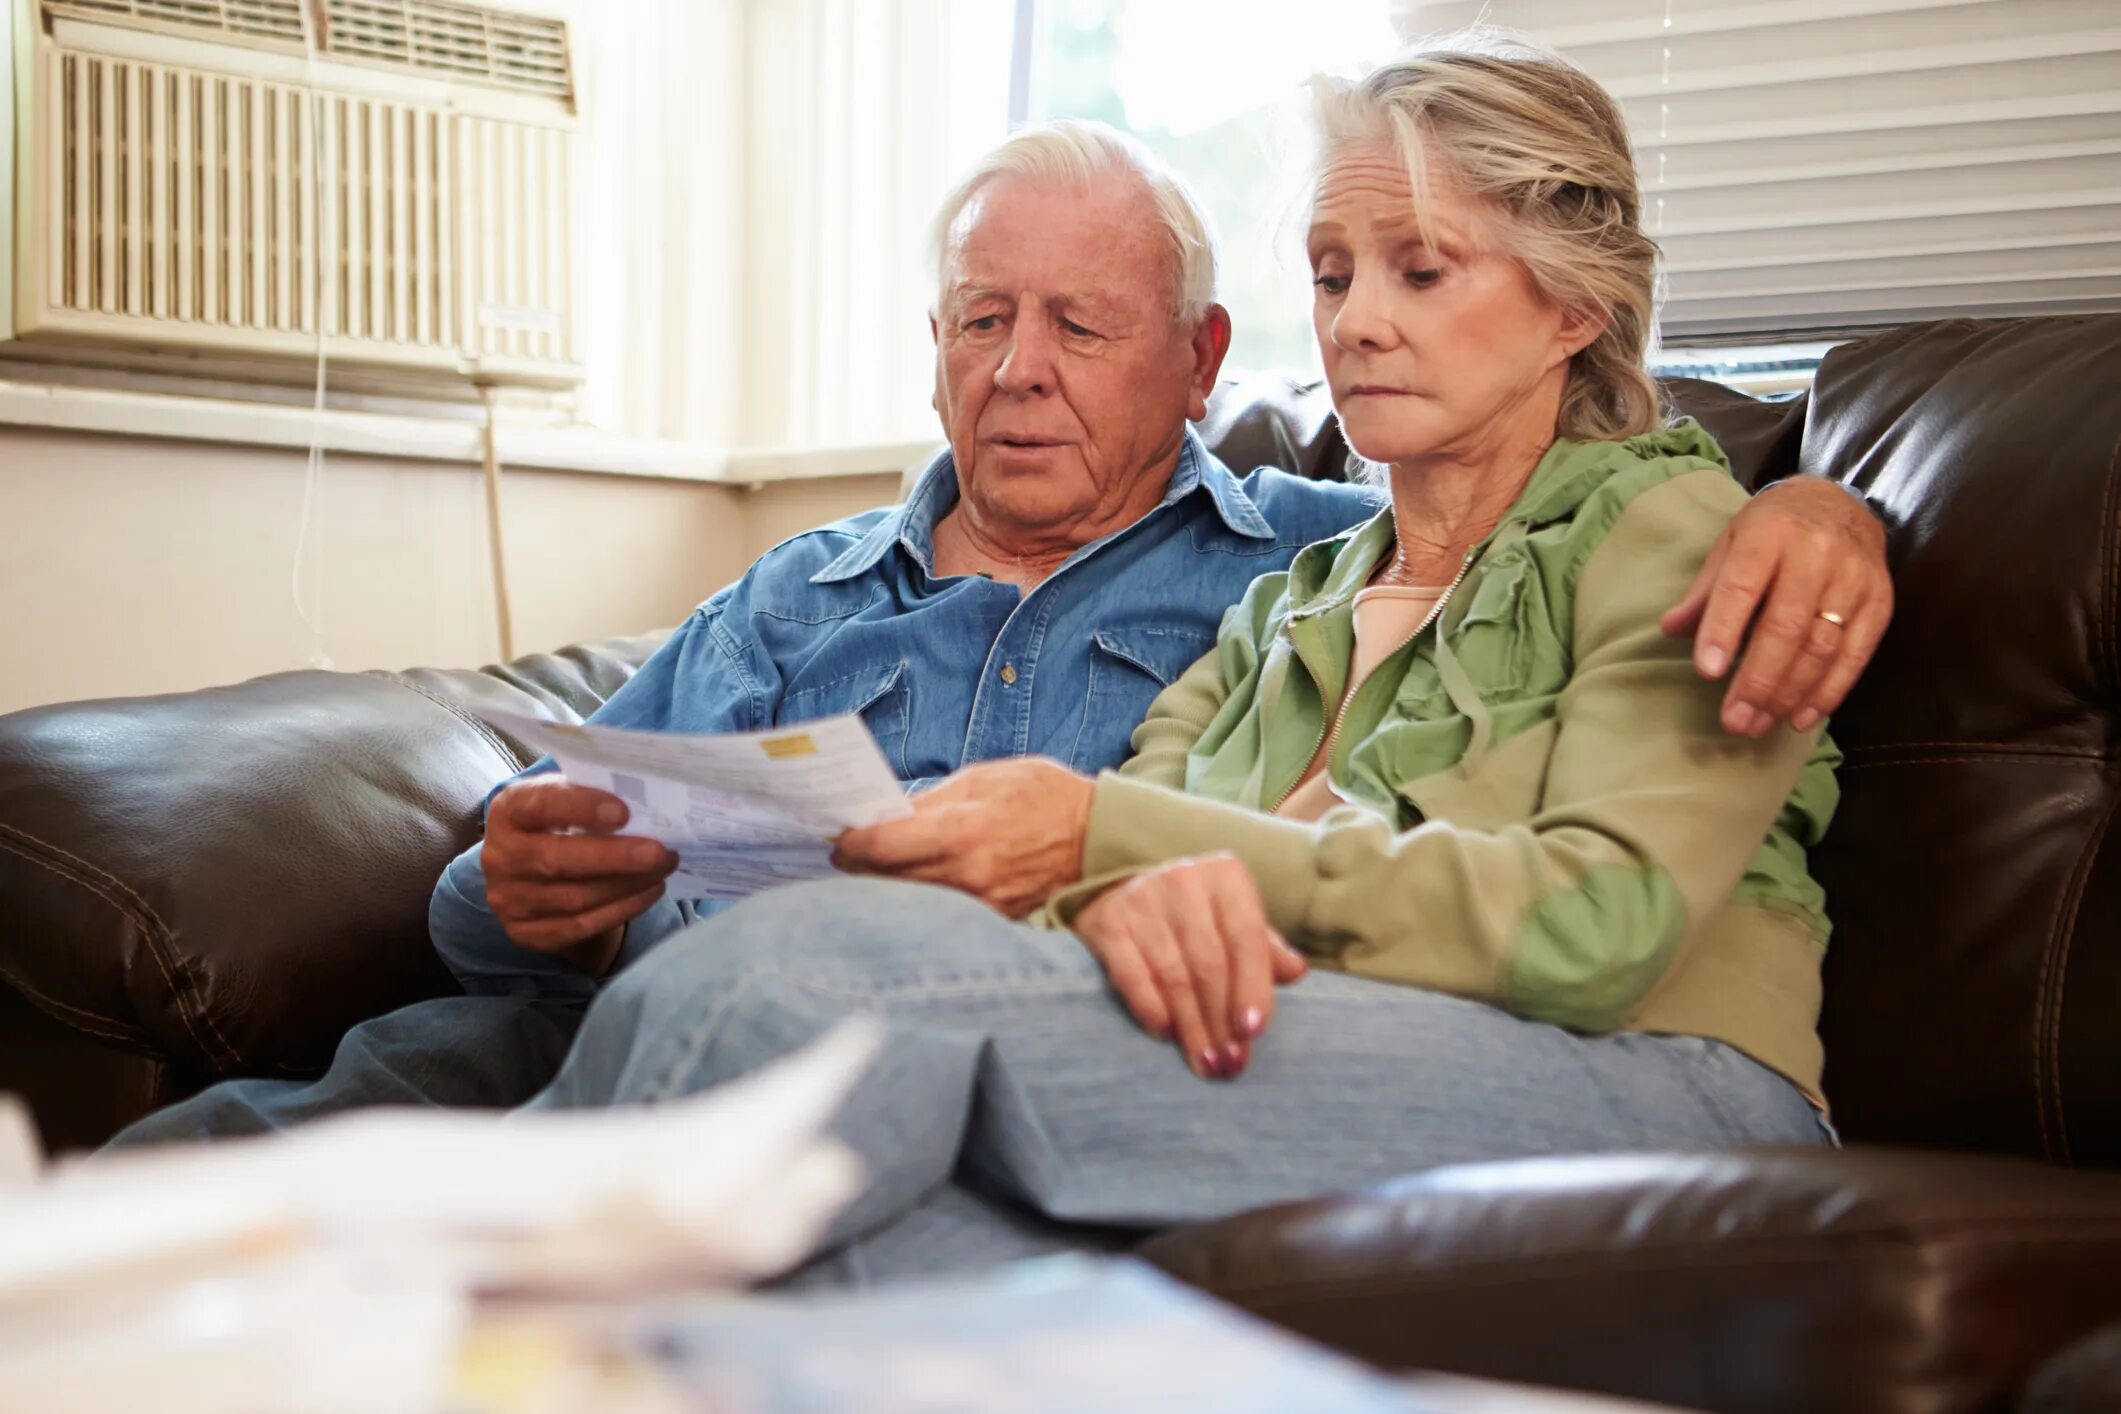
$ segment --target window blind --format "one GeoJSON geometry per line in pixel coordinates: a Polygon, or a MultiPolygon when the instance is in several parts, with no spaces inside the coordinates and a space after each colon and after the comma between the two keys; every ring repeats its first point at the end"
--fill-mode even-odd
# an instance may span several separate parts
{"type": "Polygon", "coordinates": [[[1664,249],[1670,290],[1662,322],[1666,344],[1839,336],[1923,318],[2121,310],[2121,0],[1470,0],[1434,3],[1393,0],[1397,27],[1410,40],[1481,20],[1508,26],[1565,53],[1620,99],[1630,124],[1645,196],[1645,223],[1664,249]]]}

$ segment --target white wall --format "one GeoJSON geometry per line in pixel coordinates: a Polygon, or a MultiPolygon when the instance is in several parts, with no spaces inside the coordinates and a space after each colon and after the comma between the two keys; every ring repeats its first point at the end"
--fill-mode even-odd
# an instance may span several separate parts
{"type": "MultiPolygon", "coordinates": [[[[291,574],[303,486],[301,452],[117,438],[0,428],[0,712],[65,700],[192,690],[308,665],[312,641],[293,605],[291,574]]],[[[796,531],[895,498],[895,476],[780,483],[758,491],[688,481],[516,470],[505,476],[505,524],[518,652],[549,650],[579,640],[671,626],[770,545],[796,531]]],[[[329,461],[318,508],[315,548],[322,554],[326,651],[339,669],[480,665],[498,657],[480,475],[474,467],[339,456],[329,461]]]]}

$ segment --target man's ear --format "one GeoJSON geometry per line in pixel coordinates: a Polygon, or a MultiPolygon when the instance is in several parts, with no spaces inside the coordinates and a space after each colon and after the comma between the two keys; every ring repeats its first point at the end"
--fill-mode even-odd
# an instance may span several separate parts
{"type": "Polygon", "coordinates": [[[928,317],[928,326],[937,351],[933,389],[931,395],[931,408],[940,415],[942,410],[943,371],[938,319],[932,311],[928,317]]]}
{"type": "Polygon", "coordinates": [[[1205,418],[1208,400],[1217,386],[1220,369],[1229,350],[1232,334],[1231,319],[1226,307],[1211,303],[1196,326],[1190,340],[1193,357],[1193,378],[1190,390],[1188,419],[1196,422],[1205,418]]]}

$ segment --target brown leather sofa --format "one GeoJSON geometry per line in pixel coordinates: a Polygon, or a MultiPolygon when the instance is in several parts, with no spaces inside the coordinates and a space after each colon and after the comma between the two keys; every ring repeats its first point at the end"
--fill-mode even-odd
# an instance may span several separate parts
{"type": "MultiPolygon", "coordinates": [[[[1806,399],[1765,404],[1708,384],[1674,384],[1674,401],[1712,427],[1753,485],[1801,471],[1858,486],[1889,520],[1900,612],[1874,666],[1833,726],[1847,753],[1842,811],[1816,860],[1837,926],[1827,974],[1828,1087],[1848,1151],[1623,1156],[1462,1167],[1165,1236],[1147,1250],[1165,1268],[1279,1322],[1387,1366],[1438,1368],[1739,1411],[1955,1411],[2100,1407],[2121,1343],[2098,1329],[2121,1321],[2121,1177],[2089,1171],[2121,1164],[2121,843],[2107,830],[2121,801],[2115,744],[2121,670],[2121,315],[1918,326],[1835,350],[1806,399]]],[[[291,673],[203,693],[41,708],[0,719],[0,1087],[25,1093],[54,1146],[92,1145],[135,1116],[226,1074],[313,1074],[351,1023],[450,986],[424,943],[426,893],[447,858],[475,838],[480,797],[530,754],[473,715],[487,704],[573,721],[593,710],[652,649],[654,636],[575,648],[477,672],[291,673]]],[[[1223,390],[1206,430],[1228,459],[1336,476],[1344,455],[1317,387],[1265,379],[1223,390]]]]}

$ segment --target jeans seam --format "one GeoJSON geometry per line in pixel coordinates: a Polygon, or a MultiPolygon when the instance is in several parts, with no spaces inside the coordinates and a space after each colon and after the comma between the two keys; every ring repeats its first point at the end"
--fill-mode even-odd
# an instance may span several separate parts
{"type": "Polygon", "coordinates": [[[902,1000],[908,997],[956,999],[1021,995],[1026,993],[1057,994],[1077,991],[1102,993],[1109,989],[1104,980],[1056,974],[1046,977],[981,979],[977,981],[916,981],[885,983],[797,976],[769,968],[747,969],[747,977],[774,976],[807,990],[839,1000],[902,1000]]]}
{"type": "MultiPolygon", "coordinates": [[[[649,1088],[646,1098],[650,1103],[666,1101],[680,1093],[681,1077],[695,1067],[713,1032],[734,1003],[761,981],[774,980],[835,1000],[874,1003],[916,995],[923,998],[1020,995],[1027,989],[1022,981],[987,983],[977,987],[939,987],[930,982],[889,985],[834,985],[816,978],[797,976],[778,968],[753,966],[738,970],[721,996],[694,1027],[684,1033],[673,1062],[649,1088]]],[[[1106,991],[1102,978],[1092,988],[1086,980],[1053,973],[1045,986],[1032,988],[1051,993],[1073,990],[1106,991]]]]}
{"type": "Polygon", "coordinates": [[[650,1086],[646,1099],[648,1103],[662,1103],[677,1095],[681,1076],[696,1067],[699,1056],[704,1053],[710,1036],[732,1005],[747,992],[751,984],[767,974],[763,970],[749,969],[739,973],[715,1005],[709,1008],[696,1026],[684,1034],[677,1055],[659,1081],[650,1086]]]}
{"type": "MultiPolygon", "coordinates": [[[[1715,1114],[1734,1144],[1759,1142],[1724,1098],[1720,1087],[1698,1073],[1696,1067],[1683,1067],[1688,1084],[1715,1114]]],[[[1794,1091],[1795,1087],[1785,1078],[1754,1061],[1728,1044],[1709,1037],[1702,1037],[1709,1047],[1707,1053],[1718,1070],[1735,1071],[1741,1066],[1759,1071],[1762,1076],[1794,1091]]],[[[1799,1094],[1797,1098],[1817,1120],[1817,1110],[1799,1094]]]]}
{"type": "MultiPolygon", "coordinates": [[[[998,1164],[982,1174],[1008,1192],[1008,1199],[1060,1221],[1046,1206],[1052,1197],[1068,1192],[1068,1180],[1080,1166],[1076,1156],[1057,1143],[1048,1128],[1043,1111],[1024,1097],[1022,1086],[999,1062],[996,1047],[991,1037],[983,1044],[975,1069],[975,1099],[984,1084],[1006,1085],[1016,1103],[1019,1126],[1036,1133],[1041,1153],[1051,1159],[1057,1172],[1026,1174],[998,1164]],[[1034,1178],[1051,1179],[1051,1188],[1047,1194],[1039,1194],[1034,1178]]],[[[976,1104],[968,1116],[968,1134],[979,1113],[976,1104]]],[[[961,1152],[959,1166],[966,1166],[961,1152]]]]}

